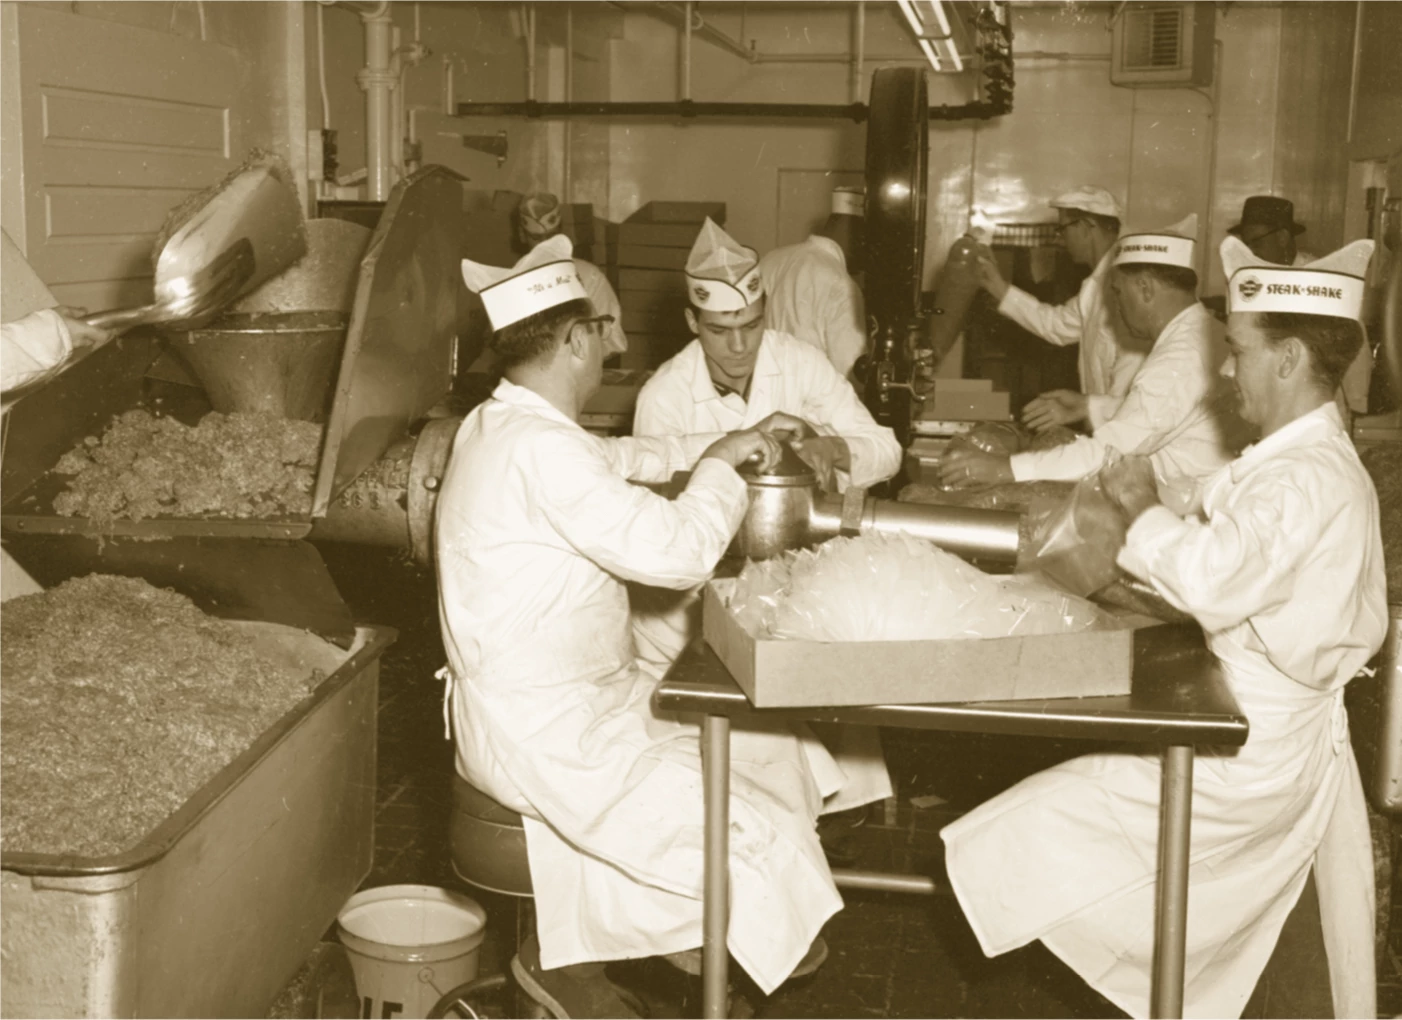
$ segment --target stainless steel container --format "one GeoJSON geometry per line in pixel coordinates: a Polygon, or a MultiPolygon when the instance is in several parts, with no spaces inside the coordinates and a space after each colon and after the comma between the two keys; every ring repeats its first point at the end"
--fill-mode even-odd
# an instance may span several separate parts
{"type": "Polygon", "coordinates": [[[196,793],[134,849],[98,860],[59,855],[5,853],[0,861],[0,968],[4,1017],[260,1016],[309,954],[372,867],[375,784],[378,659],[395,635],[386,628],[360,628],[351,654],[316,690],[196,793]]]}

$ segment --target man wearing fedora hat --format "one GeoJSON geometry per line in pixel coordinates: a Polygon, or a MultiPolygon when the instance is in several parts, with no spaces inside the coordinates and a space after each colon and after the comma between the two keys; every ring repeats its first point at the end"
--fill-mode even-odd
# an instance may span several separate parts
{"type": "Polygon", "coordinates": [[[1297,250],[1296,237],[1306,231],[1306,227],[1294,221],[1292,201],[1284,198],[1268,195],[1255,195],[1247,198],[1243,205],[1240,222],[1229,228],[1227,232],[1240,238],[1257,258],[1279,265],[1296,266],[1314,261],[1314,256],[1297,250]]]}

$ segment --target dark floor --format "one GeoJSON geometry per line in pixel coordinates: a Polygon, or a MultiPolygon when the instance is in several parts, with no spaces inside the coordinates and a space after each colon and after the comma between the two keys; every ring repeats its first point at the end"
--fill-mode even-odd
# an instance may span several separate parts
{"type": "MultiPolygon", "coordinates": [[[[1089,1017],[1117,1014],[1039,945],[991,960],[984,958],[953,899],[849,894],[846,907],[823,931],[832,955],[818,973],[755,1003],[760,1017],[1089,1017]]],[[[451,872],[447,836],[453,751],[443,735],[442,687],[432,674],[443,664],[432,574],[394,554],[368,548],[327,546],[322,551],[357,620],[397,627],[400,639],[382,658],[379,740],[379,788],[374,869],[364,884],[420,883],[462,888],[451,872]]],[[[886,731],[884,738],[899,798],[875,809],[858,839],[859,867],[932,872],[937,869],[938,829],[955,815],[1029,771],[1078,750],[1041,741],[886,731]]],[[[481,960],[485,974],[503,966],[516,928],[513,901],[474,893],[491,918],[481,960]]],[[[1382,1017],[1402,1014],[1402,897],[1394,895],[1391,945],[1380,974],[1379,1006],[1382,1017]]]]}

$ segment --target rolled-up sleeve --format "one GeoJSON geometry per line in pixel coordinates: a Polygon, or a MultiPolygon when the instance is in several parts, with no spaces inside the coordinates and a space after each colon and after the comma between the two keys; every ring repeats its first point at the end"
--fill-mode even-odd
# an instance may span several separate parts
{"type": "Polygon", "coordinates": [[[673,501],[630,483],[587,445],[589,437],[582,434],[542,445],[540,471],[552,481],[539,509],[553,528],[582,555],[622,579],[683,590],[707,580],[739,526],[748,504],[748,490],[742,479],[724,462],[710,458],[697,465],[685,490],[673,501]]]}
{"type": "Polygon", "coordinates": [[[1063,346],[1080,343],[1082,339],[1083,315],[1080,305],[1080,295],[1060,305],[1044,304],[1026,292],[1014,286],[1010,286],[998,306],[999,313],[1031,332],[1054,345],[1063,346]]]}
{"type": "Polygon", "coordinates": [[[53,310],[45,309],[0,326],[2,353],[0,360],[0,391],[7,392],[34,384],[57,372],[72,353],[72,343],[69,331],[61,316],[53,310]]]}
{"type": "Polygon", "coordinates": [[[812,356],[802,355],[803,363],[796,367],[805,379],[803,417],[825,434],[839,436],[845,440],[849,448],[851,468],[847,478],[839,478],[844,488],[848,485],[865,488],[892,477],[899,471],[902,452],[893,430],[877,423],[860,399],[851,383],[837,372],[823,356],[811,348],[792,348],[809,352],[812,356]]]}
{"type": "Polygon", "coordinates": [[[1282,604],[1295,595],[1295,572],[1307,548],[1305,543],[1290,541],[1291,527],[1310,517],[1300,492],[1287,484],[1279,487],[1271,499],[1253,500],[1247,509],[1215,511],[1209,523],[1196,518],[1181,518],[1163,506],[1154,507],[1139,516],[1127,533],[1126,541],[1117,558],[1122,568],[1152,585],[1175,607],[1192,615],[1209,631],[1223,630],[1282,604]]]}
{"type": "Polygon", "coordinates": [[[1073,443],[1043,451],[1033,451],[1012,455],[1011,465],[1015,481],[1050,480],[1076,480],[1102,466],[1109,449],[1125,454],[1154,454],[1178,433],[1206,395],[1205,375],[1200,357],[1191,349],[1165,351],[1146,362],[1114,416],[1096,428],[1092,437],[1078,437],[1073,443]]]}

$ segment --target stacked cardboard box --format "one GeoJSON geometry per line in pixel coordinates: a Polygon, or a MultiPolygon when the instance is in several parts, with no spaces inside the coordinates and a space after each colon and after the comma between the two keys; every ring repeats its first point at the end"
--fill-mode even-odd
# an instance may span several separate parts
{"type": "Polygon", "coordinates": [[[683,271],[690,250],[706,216],[723,225],[725,218],[725,203],[709,202],[656,201],[647,203],[625,221],[613,228],[612,262],[617,268],[617,285],[625,329],[629,338],[629,352],[623,356],[624,367],[654,368],[676,353],[692,338],[685,320],[686,297],[683,271]]]}

